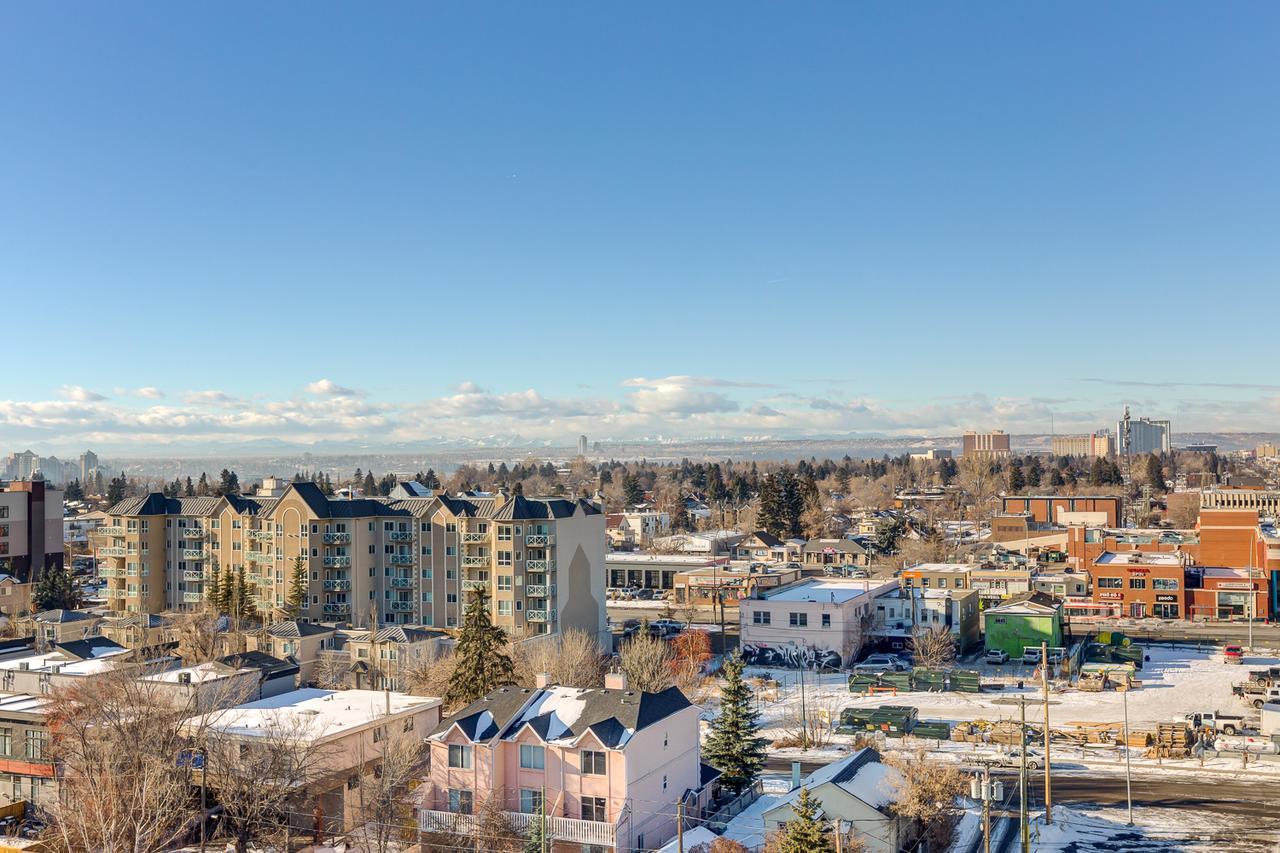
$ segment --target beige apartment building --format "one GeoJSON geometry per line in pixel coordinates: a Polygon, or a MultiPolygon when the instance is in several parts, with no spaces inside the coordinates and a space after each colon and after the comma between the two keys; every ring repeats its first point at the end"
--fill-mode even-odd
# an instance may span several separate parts
{"type": "Polygon", "coordinates": [[[1200,508],[1207,509],[1253,510],[1265,515],[1275,515],[1280,509],[1280,492],[1260,489],[1230,488],[1219,488],[1215,487],[1202,490],[1200,496],[1200,508]]]}
{"type": "Polygon", "coordinates": [[[1002,430],[981,433],[973,431],[966,431],[962,437],[962,457],[976,456],[1005,457],[1010,456],[1010,436],[1002,430]]]}
{"type": "Polygon", "coordinates": [[[380,625],[459,626],[469,590],[484,588],[490,593],[495,622],[516,636],[553,633],[573,627],[606,639],[604,516],[596,505],[583,500],[497,495],[393,499],[328,497],[312,482],[290,483],[277,497],[168,498],[158,493],[124,501],[108,510],[109,520],[96,531],[96,548],[111,610],[127,614],[203,608],[207,582],[214,572],[245,571],[259,612],[282,615],[291,578],[299,559],[307,577],[307,598],[298,619],[310,623],[344,623],[366,628],[374,617],[380,625]]]}
{"type": "Polygon", "coordinates": [[[1090,435],[1076,436],[1053,436],[1051,444],[1053,456],[1100,457],[1104,458],[1112,456],[1115,451],[1114,440],[1110,434],[1104,432],[1090,435]]]}

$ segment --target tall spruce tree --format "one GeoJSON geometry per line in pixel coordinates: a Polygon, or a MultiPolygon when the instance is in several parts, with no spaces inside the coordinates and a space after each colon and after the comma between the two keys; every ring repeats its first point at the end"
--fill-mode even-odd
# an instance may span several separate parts
{"type": "Polygon", "coordinates": [[[530,833],[525,843],[521,853],[546,853],[554,848],[554,840],[550,834],[546,819],[545,803],[542,803],[538,812],[530,823],[530,833]]]}
{"type": "Polygon", "coordinates": [[[759,510],[756,524],[762,529],[777,537],[785,538],[789,529],[789,522],[786,512],[785,500],[781,482],[777,476],[766,476],[760,486],[759,495],[759,510]]]}
{"type": "Polygon", "coordinates": [[[725,663],[723,669],[725,683],[721,690],[721,713],[711,722],[709,735],[702,751],[703,757],[707,762],[721,771],[721,784],[738,794],[750,787],[765,765],[765,739],[759,736],[759,716],[753,704],[754,694],[743,678],[744,662],[740,654],[736,651],[725,663]]]}
{"type": "Polygon", "coordinates": [[[210,573],[205,582],[205,592],[206,602],[210,609],[216,613],[221,613],[223,602],[221,578],[218,569],[215,567],[210,573]]]}
{"type": "Polygon", "coordinates": [[[787,821],[783,828],[771,839],[767,847],[768,853],[834,853],[835,848],[827,824],[817,818],[822,804],[817,798],[813,797],[807,788],[801,788],[799,795],[793,807],[794,819],[787,821]]]}
{"type": "Polygon", "coordinates": [[[449,706],[464,705],[479,699],[495,688],[514,683],[514,666],[506,650],[507,636],[503,630],[492,623],[489,608],[489,596],[485,590],[475,590],[468,602],[456,648],[456,669],[445,699],[449,706]]]}
{"type": "Polygon", "coordinates": [[[64,566],[46,569],[32,592],[32,605],[36,613],[53,609],[75,609],[79,604],[79,594],[73,582],[70,572],[64,566]]]}
{"type": "Polygon", "coordinates": [[[308,592],[307,569],[303,556],[297,556],[294,561],[286,596],[286,613],[290,619],[297,619],[305,606],[308,592]]]}

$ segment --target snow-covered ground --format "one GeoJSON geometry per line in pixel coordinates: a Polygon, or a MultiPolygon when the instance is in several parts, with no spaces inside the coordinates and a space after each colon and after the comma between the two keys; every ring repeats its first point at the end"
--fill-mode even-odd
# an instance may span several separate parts
{"type": "MultiPolygon", "coordinates": [[[[1257,713],[1231,694],[1231,685],[1246,678],[1249,669],[1280,665],[1280,657],[1259,654],[1250,657],[1245,666],[1224,665],[1218,649],[1186,647],[1147,647],[1149,658],[1139,676],[1143,686],[1127,695],[1130,728],[1151,729],[1156,723],[1176,720],[1191,712],[1217,710],[1249,716],[1257,713]]],[[[1020,713],[1016,700],[1020,694],[1028,697],[1027,719],[1038,724],[1043,720],[1039,689],[1028,683],[1024,689],[1012,688],[978,694],[913,692],[862,697],[847,690],[847,673],[805,674],[803,697],[807,710],[825,710],[837,718],[841,708],[898,704],[918,707],[920,718],[953,721],[1016,719],[1020,713]]],[[[1122,722],[1124,695],[1113,691],[1093,693],[1069,689],[1051,693],[1050,713],[1052,726],[1067,726],[1076,722],[1122,722]]],[[[747,675],[770,675],[781,682],[777,700],[761,699],[760,708],[764,727],[780,734],[798,719],[802,697],[797,670],[751,668],[747,675]]]]}
{"type": "Polygon", "coordinates": [[[1034,822],[1030,848],[1037,851],[1066,851],[1070,853],[1137,853],[1141,851],[1163,851],[1183,853],[1220,853],[1242,851],[1273,851],[1280,848],[1280,833],[1275,826],[1263,827],[1244,824],[1237,818],[1216,814],[1210,810],[1192,810],[1173,808],[1134,808],[1134,826],[1127,826],[1127,810],[1123,807],[1087,808],[1079,806],[1065,807],[1054,808],[1054,823],[1046,826],[1041,818],[1034,822]]]}

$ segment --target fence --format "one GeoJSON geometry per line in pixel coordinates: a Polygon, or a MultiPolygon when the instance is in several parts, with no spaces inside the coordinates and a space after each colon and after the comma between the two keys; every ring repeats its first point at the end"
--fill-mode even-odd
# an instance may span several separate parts
{"type": "Polygon", "coordinates": [[[756,801],[762,795],[762,783],[757,779],[751,787],[720,807],[706,819],[705,824],[708,828],[717,833],[722,833],[729,822],[756,801]]]}

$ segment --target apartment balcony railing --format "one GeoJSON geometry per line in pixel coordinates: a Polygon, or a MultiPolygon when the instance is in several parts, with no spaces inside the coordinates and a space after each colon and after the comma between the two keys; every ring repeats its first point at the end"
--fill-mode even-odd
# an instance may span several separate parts
{"type": "Polygon", "coordinates": [[[527,609],[525,612],[527,622],[545,623],[556,621],[557,613],[555,609],[545,610],[547,609],[527,609]]]}
{"type": "Polygon", "coordinates": [[[269,530],[251,530],[247,533],[250,540],[262,542],[271,542],[274,538],[274,532],[269,530]]]}
{"type": "Polygon", "coordinates": [[[205,559],[206,555],[203,549],[184,548],[181,552],[182,559],[189,561],[201,561],[205,559]]]}
{"type": "Polygon", "coordinates": [[[176,528],[180,537],[191,538],[202,538],[206,532],[202,526],[198,525],[187,525],[189,526],[176,528]]]}
{"type": "Polygon", "coordinates": [[[344,555],[325,555],[322,559],[323,566],[327,568],[346,568],[351,566],[351,557],[344,555]]]}
{"type": "Polygon", "coordinates": [[[552,534],[530,534],[525,537],[527,547],[546,547],[554,545],[556,537],[552,534]]]}
{"type": "Polygon", "coordinates": [[[411,589],[413,586],[413,579],[409,577],[395,576],[388,579],[390,587],[397,589],[411,589]]]}
{"type": "Polygon", "coordinates": [[[245,562],[250,563],[271,563],[275,560],[273,553],[262,551],[245,551],[244,556],[245,562]]]}
{"type": "Polygon", "coordinates": [[[100,567],[98,569],[98,576],[101,578],[121,578],[125,577],[125,570],[122,568],[100,567]]]}
{"type": "Polygon", "coordinates": [[[464,579],[462,582],[462,586],[463,590],[488,590],[490,587],[490,580],[468,579],[464,579]]]}
{"type": "Polygon", "coordinates": [[[539,572],[554,571],[556,567],[555,560],[549,559],[531,559],[526,561],[525,567],[527,572],[539,572]]]}
{"type": "Polygon", "coordinates": [[[349,579],[325,579],[323,582],[323,589],[326,591],[349,591],[353,585],[349,579]]]}
{"type": "Polygon", "coordinates": [[[556,588],[554,584],[528,584],[526,587],[526,596],[536,598],[554,597],[556,588]]]}
{"type": "Polygon", "coordinates": [[[414,603],[411,601],[394,600],[390,602],[390,609],[394,612],[411,612],[414,608],[414,603]]]}
{"type": "Polygon", "coordinates": [[[403,566],[411,566],[414,562],[414,558],[412,554],[393,554],[389,556],[389,561],[392,565],[403,566]]]}
{"type": "Polygon", "coordinates": [[[95,530],[98,534],[106,536],[121,536],[125,535],[125,527],[118,525],[100,525],[95,530]]]}
{"type": "Polygon", "coordinates": [[[98,549],[98,555],[104,557],[126,557],[126,549],[121,546],[106,546],[98,549]]]}
{"type": "Polygon", "coordinates": [[[412,541],[413,535],[413,531],[391,531],[388,535],[390,540],[393,541],[403,542],[412,541]]]}
{"type": "Polygon", "coordinates": [[[185,582],[203,582],[205,578],[203,572],[195,570],[185,570],[182,575],[185,582]]]}
{"type": "Polygon", "coordinates": [[[462,542],[465,544],[477,544],[488,543],[490,540],[490,534],[487,532],[466,532],[462,534],[462,542]]]}
{"type": "Polygon", "coordinates": [[[203,594],[196,592],[183,592],[183,603],[200,603],[203,599],[203,594]]]}
{"type": "Polygon", "coordinates": [[[109,589],[105,592],[108,598],[117,599],[122,599],[126,597],[127,593],[125,589],[109,589]]]}
{"type": "Polygon", "coordinates": [[[325,532],[322,537],[324,543],[329,544],[345,544],[351,541],[351,532],[325,532]]]}
{"type": "Polygon", "coordinates": [[[463,556],[462,561],[463,567],[488,567],[491,563],[491,558],[487,555],[481,556],[463,556]]]}
{"type": "MultiPolygon", "coordinates": [[[[545,818],[547,834],[558,842],[615,849],[618,839],[618,828],[616,824],[560,817],[549,817],[545,818]]],[[[475,831],[475,817],[445,811],[419,810],[419,827],[421,832],[448,831],[475,831]]],[[[537,816],[514,812],[503,812],[505,816],[521,834],[529,832],[537,816]]]]}
{"type": "Polygon", "coordinates": [[[323,604],[323,613],[327,615],[338,616],[349,616],[353,606],[349,603],[335,603],[329,602],[323,604]]]}

